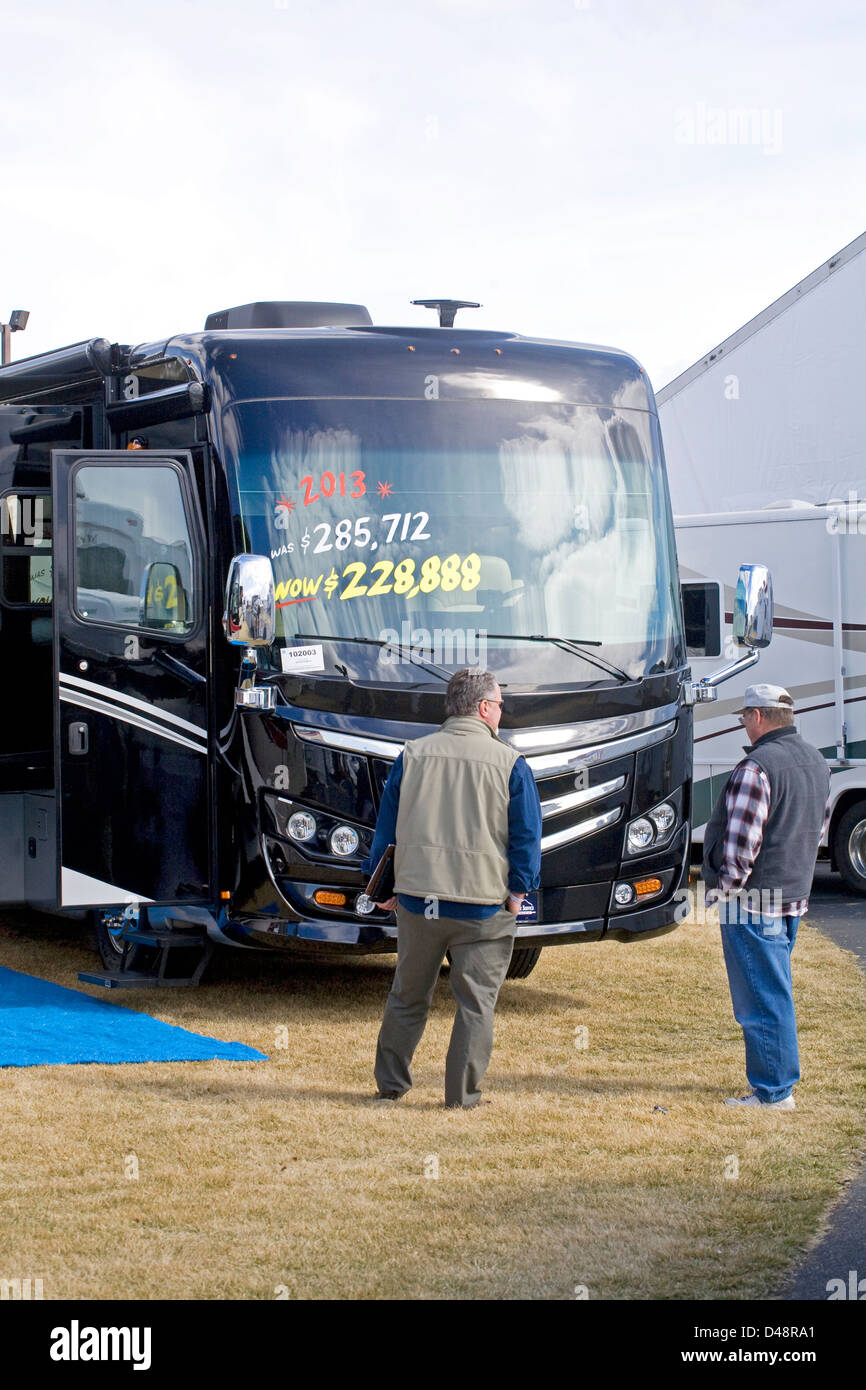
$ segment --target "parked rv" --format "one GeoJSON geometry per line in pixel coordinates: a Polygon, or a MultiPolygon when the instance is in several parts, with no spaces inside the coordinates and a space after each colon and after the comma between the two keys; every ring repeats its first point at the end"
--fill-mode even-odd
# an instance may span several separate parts
{"type": "MultiPolygon", "coordinates": [[[[675,518],[689,660],[697,676],[715,664],[726,648],[734,594],[729,582],[731,556],[760,561],[773,569],[776,637],[762,665],[761,679],[787,688],[795,698],[798,730],[825,754],[831,769],[831,819],[823,848],[849,888],[866,895],[866,432],[863,427],[861,364],[866,343],[866,237],[865,233],[666,387],[658,397],[675,518]]],[[[732,712],[742,704],[742,682],[732,697],[696,708],[693,836],[700,844],[709,810],[742,752],[743,737],[732,712]]]]}
{"type": "MultiPolygon", "coordinates": [[[[395,920],[365,896],[363,871],[385,778],[403,743],[440,725],[449,675],[473,661],[494,671],[505,695],[501,736],[526,756],[539,784],[544,822],[542,886],[520,917],[511,975],[528,975],[544,945],[642,937],[674,926],[674,895],[687,873],[691,783],[691,699],[669,501],[652,390],[639,364],[619,351],[450,327],[376,328],[361,306],[275,303],[242,306],[210,316],[205,329],[132,348],[95,338],[0,369],[3,718],[0,724],[0,891],[3,900],[94,914],[105,970],[88,976],[112,984],[168,980],[170,952],[220,944],[366,952],[395,949],[395,920]]],[[[453,302],[439,301],[442,326],[453,320],[453,302]]],[[[199,978],[203,955],[180,979],[199,978]]]]}

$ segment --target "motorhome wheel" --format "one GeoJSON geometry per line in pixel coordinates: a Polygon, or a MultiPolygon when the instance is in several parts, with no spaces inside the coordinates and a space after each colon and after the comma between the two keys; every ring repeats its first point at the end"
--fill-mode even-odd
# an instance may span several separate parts
{"type": "Polygon", "coordinates": [[[541,954],[541,948],[514,948],[506,975],[507,979],[522,979],[528,977],[534,969],[541,954]]]}
{"type": "MultiPolygon", "coordinates": [[[[131,923],[137,926],[140,916],[138,908],[117,907],[92,910],[92,918],[96,948],[104,968],[113,971],[119,971],[125,954],[130,948],[130,943],[123,939],[122,934],[124,927],[131,923]]],[[[148,962],[156,957],[156,952],[146,948],[148,962]]],[[[143,958],[137,968],[141,968],[144,964],[143,958]]]]}
{"type": "Polygon", "coordinates": [[[834,851],[837,868],[845,884],[855,892],[866,896],[866,800],[853,804],[840,818],[834,834],[834,851]]]}
{"type": "MultiPolygon", "coordinates": [[[[514,948],[506,975],[506,979],[519,979],[526,978],[534,969],[541,954],[541,948],[514,948]]],[[[451,967],[451,954],[449,950],[446,954],[447,968],[451,967]]]]}

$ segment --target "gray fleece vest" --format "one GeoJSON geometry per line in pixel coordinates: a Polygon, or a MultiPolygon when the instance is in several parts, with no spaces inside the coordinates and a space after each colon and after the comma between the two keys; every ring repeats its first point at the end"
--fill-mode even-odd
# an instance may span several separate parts
{"type": "MultiPolygon", "coordinates": [[[[811,889],[829,786],[830,772],[823,755],[800,737],[792,727],[771,730],[746,751],[748,759],[759,765],[768,777],[771,791],[770,809],[761,847],[744,888],[779,892],[783,903],[807,898],[811,889]]],[[[717,887],[724,845],[727,816],[724,790],[717,802],[705,831],[702,874],[707,886],[717,887]]]]}
{"type": "Polygon", "coordinates": [[[403,753],[403,768],[396,830],[395,891],[408,895],[479,904],[503,904],[508,894],[508,819],[510,774],[519,754],[500,740],[478,715],[450,717],[437,732],[406,744],[403,753]]]}

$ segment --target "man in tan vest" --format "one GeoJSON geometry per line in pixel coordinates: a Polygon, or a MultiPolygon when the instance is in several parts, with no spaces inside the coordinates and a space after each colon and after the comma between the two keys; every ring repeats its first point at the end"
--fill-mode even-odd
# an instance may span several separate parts
{"type": "Polygon", "coordinates": [[[379,1100],[397,1100],[412,1086],[410,1064],[425,1027],[432,997],[445,953],[451,953],[450,984],[458,1005],[445,1066],[445,1106],[472,1108],[482,1103],[480,1087],[492,1051],[494,1007],[511,958],[518,912],[525,894],[539,887],[541,814],[536,783],[524,759],[497,737],[503,703],[499,686],[492,673],[464,669],[451,678],[446,693],[446,720],[438,732],[408,743],[395,763],[383,793],[374,842],[366,867],[373,868],[390,842],[395,844],[395,897],[379,905],[396,911],[398,926],[398,964],[379,1035],[375,1066],[379,1100]]]}

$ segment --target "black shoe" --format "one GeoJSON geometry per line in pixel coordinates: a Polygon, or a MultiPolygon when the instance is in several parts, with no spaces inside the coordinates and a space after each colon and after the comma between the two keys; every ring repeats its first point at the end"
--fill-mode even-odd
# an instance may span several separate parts
{"type": "Polygon", "coordinates": [[[385,1092],[379,1091],[369,1099],[373,1101],[383,1101],[394,1102],[399,1100],[403,1093],[393,1092],[385,1092]]]}

